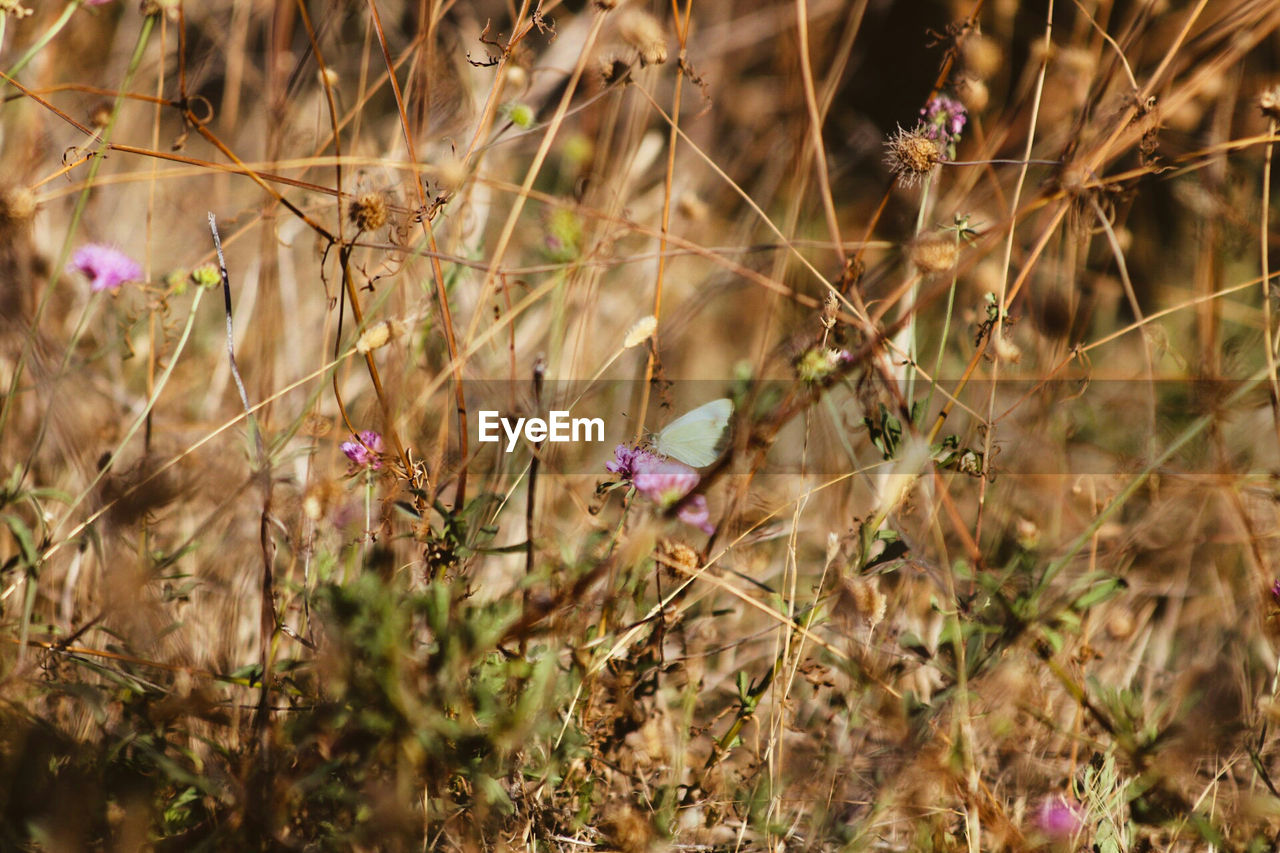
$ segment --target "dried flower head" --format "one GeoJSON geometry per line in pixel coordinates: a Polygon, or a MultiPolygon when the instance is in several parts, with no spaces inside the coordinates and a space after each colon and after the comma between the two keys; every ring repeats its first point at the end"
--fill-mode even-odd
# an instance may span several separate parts
{"type": "Polygon", "coordinates": [[[980,80],[988,79],[999,71],[1002,63],[1002,52],[995,39],[979,34],[973,34],[966,38],[961,48],[964,69],[966,73],[980,80]]]}
{"type": "Polygon", "coordinates": [[[82,273],[91,279],[91,291],[117,290],[123,283],[142,280],[142,269],[137,263],[120,251],[112,247],[98,244],[88,244],[77,250],[73,255],[68,269],[82,273]]]}
{"type": "Polygon", "coordinates": [[[143,16],[164,15],[170,20],[176,20],[178,15],[179,7],[181,0],[142,0],[140,9],[143,16]]]}
{"type": "Polygon", "coordinates": [[[104,100],[96,103],[91,110],[89,116],[90,125],[95,129],[100,130],[106,127],[110,122],[113,110],[112,103],[104,100]]]}
{"type": "Polygon", "coordinates": [[[375,470],[381,468],[382,464],[381,455],[383,451],[383,438],[378,432],[371,430],[365,430],[354,436],[354,441],[343,442],[340,446],[341,450],[353,464],[354,468],[367,468],[375,470]]]}
{"type": "Polygon", "coordinates": [[[695,550],[685,543],[673,540],[664,540],[661,544],[661,550],[668,563],[678,568],[687,574],[691,574],[698,569],[700,562],[699,556],[695,550]]]}
{"type": "Polygon", "coordinates": [[[23,6],[19,0],[0,0],[0,14],[6,14],[19,19],[32,15],[34,13],[32,9],[23,6]]]}
{"type": "Polygon", "coordinates": [[[31,219],[37,210],[38,204],[35,194],[28,187],[16,186],[9,186],[0,191],[0,222],[8,224],[15,224],[25,222],[31,219]]]}
{"type": "Polygon", "coordinates": [[[852,355],[846,350],[822,347],[810,348],[801,356],[796,365],[796,371],[798,378],[807,383],[815,383],[823,381],[829,377],[838,369],[852,362],[852,355]]]}
{"type": "Polygon", "coordinates": [[[909,131],[900,128],[886,142],[885,162],[891,172],[903,186],[910,187],[928,180],[934,167],[943,160],[942,151],[938,142],[927,134],[921,126],[909,131]]]}
{"type": "Polygon", "coordinates": [[[630,72],[630,63],[625,59],[617,55],[608,55],[600,60],[598,67],[603,83],[607,86],[623,81],[630,72]]]}
{"type": "Polygon", "coordinates": [[[627,11],[619,22],[619,35],[638,52],[642,66],[666,63],[668,56],[667,39],[661,23],[652,15],[637,9],[632,9],[627,11]]]}
{"type": "Polygon", "coordinates": [[[374,231],[385,225],[388,219],[388,207],[385,196],[376,192],[368,192],[362,194],[351,202],[348,211],[348,216],[351,222],[361,231],[374,231]]]}
{"type": "Polygon", "coordinates": [[[1272,119],[1280,119],[1280,85],[1276,85],[1265,90],[1258,96],[1257,102],[1259,107],[1264,115],[1272,119]]]}
{"type": "Polygon", "coordinates": [[[884,618],[887,607],[887,597],[881,592],[877,578],[857,576],[841,578],[837,608],[840,615],[851,622],[864,624],[872,631],[884,618]]]}
{"type": "Polygon", "coordinates": [[[959,252],[957,241],[954,237],[944,234],[930,234],[919,237],[912,245],[910,255],[912,263],[924,274],[934,274],[949,271],[955,267],[959,252]]]}
{"type": "Polygon", "coordinates": [[[656,316],[648,315],[635,323],[626,333],[623,344],[624,349],[632,348],[648,340],[655,333],[657,326],[656,316]]]}

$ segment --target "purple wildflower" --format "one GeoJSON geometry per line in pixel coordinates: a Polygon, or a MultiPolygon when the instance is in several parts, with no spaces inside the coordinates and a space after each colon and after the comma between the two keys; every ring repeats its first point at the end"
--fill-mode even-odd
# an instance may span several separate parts
{"type": "Polygon", "coordinates": [[[921,128],[927,137],[936,141],[949,158],[954,157],[955,146],[967,121],[967,110],[961,103],[945,95],[938,95],[930,100],[920,112],[922,120],[921,128]]]}
{"type": "Polygon", "coordinates": [[[112,0],[82,0],[84,6],[97,6],[104,5],[108,3],[112,2],[112,0]]]}
{"type": "Polygon", "coordinates": [[[1276,579],[1271,586],[1271,593],[1275,602],[1280,606],[1280,579],[1276,579]]]}
{"type": "Polygon", "coordinates": [[[700,478],[697,472],[688,466],[673,460],[664,460],[654,464],[645,464],[636,474],[633,481],[637,490],[664,508],[670,507],[690,492],[698,483],[700,478]]]}
{"type": "Polygon", "coordinates": [[[1036,814],[1036,825],[1049,838],[1056,840],[1065,840],[1071,838],[1080,828],[1082,820],[1079,810],[1060,795],[1044,798],[1036,814]]]}
{"type": "Polygon", "coordinates": [[[98,244],[87,244],[78,249],[72,257],[68,269],[80,272],[92,279],[91,291],[117,290],[124,282],[142,280],[142,269],[138,264],[122,252],[112,247],[98,244]]]}
{"type": "Polygon", "coordinates": [[[622,481],[634,481],[638,474],[661,463],[663,458],[643,448],[632,448],[625,445],[618,445],[615,449],[615,458],[605,464],[606,470],[619,475],[622,481]]]}
{"type": "Polygon", "coordinates": [[[710,515],[705,495],[698,494],[684,502],[677,511],[677,517],[682,521],[698,528],[708,535],[714,532],[714,527],[710,522],[710,515]]]}
{"type": "Polygon", "coordinates": [[[356,467],[375,469],[381,468],[382,464],[381,455],[383,451],[383,438],[378,432],[371,430],[366,430],[353,437],[355,441],[342,442],[340,449],[356,467]]]}

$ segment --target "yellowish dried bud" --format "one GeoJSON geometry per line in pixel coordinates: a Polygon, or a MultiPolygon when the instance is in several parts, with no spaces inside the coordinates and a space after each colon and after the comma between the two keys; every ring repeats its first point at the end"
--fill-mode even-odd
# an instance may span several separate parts
{"type": "Polygon", "coordinates": [[[961,102],[971,114],[980,113],[984,111],[988,105],[990,97],[988,86],[980,79],[966,79],[958,90],[958,95],[961,102]]]}
{"type": "Polygon", "coordinates": [[[322,71],[317,73],[317,77],[322,86],[327,86],[330,88],[336,87],[339,82],[339,75],[331,68],[327,67],[322,71]]]}
{"type": "Polygon", "coordinates": [[[709,210],[707,205],[696,193],[686,192],[681,195],[677,204],[678,212],[687,219],[694,222],[702,222],[707,218],[709,210]]]}
{"type": "Polygon", "coordinates": [[[512,64],[507,67],[504,76],[504,84],[507,89],[514,91],[522,91],[528,86],[529,76],[525,68],[519,65],[512,64]]]}
{"type": "Polygon", "coordinates": [[[930,234],[920,236],[911,247],[910,256],[912,262],[921,272],[927,275],[949,271],[955,267],[959,252],[956,239],[946,234],[930,234]]]}
{"type": "Polygon", "coordinates": [[[455,192],[461,188],[467,179],[468,173],[465,163],[460,158],[448,158],[438,164],[438,179],[443,189],[449,192],[455,192]]]}
{"type": "Polygon", "coordinates": [[[995,75],[1000,69],[1002,62],[1002,51],[994,39],[980,34],[974,34],[965,39],[961,50],[965,72],[978,80],[985,80],[995,75]]]}
{"type": "Polygon", "coordinates": [[[0,220],[9,223],[18,223],[30,220],[37,210],[38,204],[35,194],[28,188],[13,186],[0,191],[0,220]]]}
{"type": "Polygon", "coordinates": [[[646,66],[664,63],[668,59],[667,39],[662,24],[653,16],[636,8],[626,12],[619,23],[619,33],[624,40],[635,49],[639,55],[642,65],[646,66]]]}
{"type": "Polygon", "coordinates": [[[391,321],[383,321],[367,329],[359,338],[356,345],[357,352],[364,355],[387,344],[393,336],[394,329],[391,321]]]}
{"type": "Polygon", "coordinates": [[[996,358],[1002,362],[1016,364],[1020,362],[1022,355],[1020,348],[1012,341],[1001,335],[998,335],[993,338],[992,342],[996,358]]]}

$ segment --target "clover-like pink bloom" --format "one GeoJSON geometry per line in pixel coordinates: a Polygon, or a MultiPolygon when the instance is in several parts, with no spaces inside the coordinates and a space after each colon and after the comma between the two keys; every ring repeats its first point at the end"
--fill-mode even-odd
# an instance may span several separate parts
{"type": "Polygon", "coordinates": [[[633,448],[621,443],[615,449],[615,458],[605,464],[606,470],[619,475],[622,481],[633,481],[638,473],[661,463],[663,458],[656,454],[642,448],[633,448]]]}
{"type": "Polygon", "coordinates": [[[82,273],[91,279],[91,291],[97,292],[117,289],[126,282],[142,280],[142,270],[139,264],[117,249],[102,244],[88,244],[79,248],[73,255],[68,268],[82,273]]]}
{"type": "Polygon", "coordinates": [[[698,473],[687,465],[671,460],[664,460],[651,464],[643,465],[633,478],[633,483],[638,491],[664,508],[671,507],[691,491],[701,481],[698,473]]]}
{"type": "Polygon", "coordinates": [[[378,432],[371,430],[359,432],[355,441],[343,442],[339,447],[355,467],[377,469],[382,467],[383,438],[378,432]]]}
{"type": "Polygon", "coordinates": [[[1060,795],[1044,798],[1036,814],[1036,824],[1043,834],[1054,840],[1068,840],[1081,828],[1082,818],[1079,810],[1060,795]]]}
{"type": "Polygon", "coordinates": [[[715,529],[710,522],[710,514],[705,495],[698,494],[683,503],[677,511],[677,517],[684,522],[698,528],[707,535],[713,533],[715,529]]]}

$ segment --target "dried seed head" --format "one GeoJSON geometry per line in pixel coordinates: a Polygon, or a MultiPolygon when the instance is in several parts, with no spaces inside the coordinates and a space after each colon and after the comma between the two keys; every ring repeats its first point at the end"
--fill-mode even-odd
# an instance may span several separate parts
{"type": "Polygon", "coordinates": [[[24,6],[17,0],[0,0],[0,15],[6,14],[12,16],[16,19],[20,19],[35,14],[33,10],[24,6]]]}
{"type": "Polygon", "coordinates": [[[619,0],[594,0],[594,4],[596,8],[602,11],[609,11],[617,7],[619,0]]]}
{"type": "Polygon", "coordinates": [[[528,86],[529,76],[525,68],[519,65],[512,64],[507,67],[504,77],[504,85],[509,89],[515,91],[522,91],[528,86]]]}
{"type": "Polygon", "coordinates": [[[834,328],[837,321],[839,310],[839,301],[833,290],[828,290],[824,299],[821,322],[824,328],[829,330],[834,328]]]}
{"type": "Polygon", "coordinates": [[[362,194],[351,202],[348,213],[350,221],[361,231],[374,231],[386,224],[388,217],[388,208],[386,200],[382,194],[374,192],[370,192],[362,194]]]}
{"type": "Polygon", "coordinates": [[[863,622],[872,629],[882,621],[887,607],[887,599],[879,589],[878,581],[873,577],[850,577],[841,579],[837,607],[839,613],[846,618],[863,622]]]}
{"type": "Polygon", "coordinates": [[[171,21],[177,20],[181,0],[142,0],[140,7],[141,13],[145,16],[149,16],[163,14],[171,21]]]}
{"type": "Polygon", "coordinates": [[[456,192],[463,186],[467,179],[468,173],[466,165],[459,157],[449,157],[438,163],[437,177],[443,189],[449,192],[456,192]]]}
{"type": "Polygon", "coordinates": [[[397,331],[395,324],[391,321],[382,321],[367,329],[358,339],[356,345],[357,353],[366,354],[385,345],[396,335],[397,331]]]}
{"type": "Polygon", "coordinates": [[[339,82],[339,75],[331,68],[326,67],[323,71],[317,71],[317,77],[321,84],[330,88],[336,87],[339,82]]]}
{"type": "Polygon", "coordinates": [[[989,89],[984,81],[977,79],[965,79],[958,89],[958,97],[970,113],[982,113],[986,108],[990,99],[989,89]]]}
{"type": "Polygon", "coordinates": [[[630,72],[630,62],[615,54],[611,54],[602,58],[599,64],[599,71],[603,83],[607,86],[623,81],[630,72]]]}
{"type": "Polygon", "coordinates": [[[949,271],[955,267],[959,251],[956,239],[944,234],[921,235],[911,247],[910,258],[914,265],[925,275],[949,271]]]}
{"type": "Polygon", "coordinates": [[[695,193],[691,191],[682,194],[677,203],[678,212],[687,219],[694,222],[702,222],[707,218],[709,210],[708,205],[695,193]]]}
{"type": "Polygon", "coordinates": [[[699,568],[699,558],[697,552],[690,546],[682,542],[674,540],[664,540],[661,544],[661,550],[668,564],[677,569],[677,573],[681,575],[694,573],[699,568]]]}
{"type": "Polygon", "coordinates": [[[652,822],[633,806],[625,804],[607,809],[601,828],[612,847],[623,853],[646,853],[653,845],[655,834],[652,822]]]}
{"type": "Polygon", "coordinates": [[[900,184],[909,187],[927,181],[933,169],[942,159],[942,153],[937,141],[931,138],[920,128],[909,131],[899,128],[897,132],[886,141],[885,162],[900,184]]]}
{"type": "Polygon", "coordinates": [[[100,101],[94,105],[89,117],[91,126],[96,129],[105,128],[110,121],[112,113],[112,106],[110,102],[106,101],[100,101]]]}
{"type": "Polygon", "coordinates": [[[1022,355],[1020,348],[1011,340],[1002,335],[996,335],[992,340],[993,347],[995,356],[999,361],[1009,363],[1016,364],[1020,362],[1022,355]]]}
{"type": "Polygon", "coordinates": [[[657,329],[657,321],[656,317],[649,315],[636,322],[627,332],[623,344],[624,349],[628,349],[638,345],[649,339],[657,329]]]}
{"type": "Polygon", "coordinates": [[[643,66],[662,64],[668,59],[667,39],[661,23],[653,16],[636,8],[626,12],[619,23],[619,33],[623,39],[637,51],[643,66]]]}
{"type": "Polygon", "coordinates": [[[38,203],[35,195],[28,187],[10,186],[0,191],[0,222],[7,224],[16,224],[28,221],[33,217],[37,209],[38,203]]]}
{"type": "Polygon", "coordinates": [[[1272,119],[1280,119],[1280,85],[1276,85],[1265,90],[1258,96],[1257,102],[1259,107],[1264,115],[1272,119]]]}
{"type": "Polygon", "coordinates": [[[1002,61],[1002,53],[1000,47],[992,38],[979,34],[974,34],[965,39],[962,49],[963,66],[966,73],[980,80],[988,79],[999,71],[1002,61]]]}

